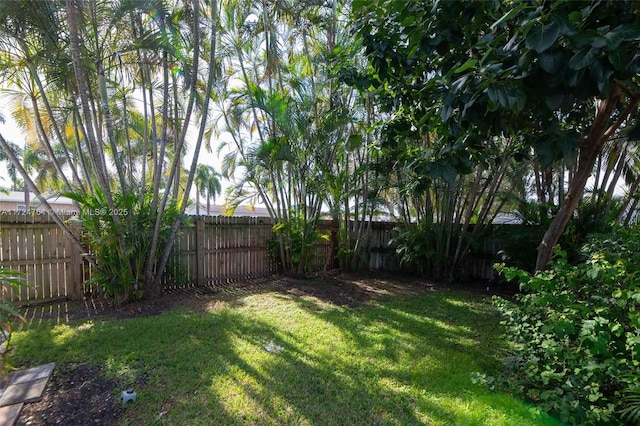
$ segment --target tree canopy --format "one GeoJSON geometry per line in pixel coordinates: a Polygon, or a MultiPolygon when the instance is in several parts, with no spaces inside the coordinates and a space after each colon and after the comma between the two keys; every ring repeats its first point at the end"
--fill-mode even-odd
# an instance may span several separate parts
{"type": "MultiPolygon", "coordinates": [[[[531,146],[543,168],[558,160],[578,165],[561,207],[539,248],[538,267],[544,267],[550,258],[552,248],[581,198],[597,157],[609,141],[617,137],[638,138],[634,112],[640,99],[637,77],[640,67],[640,55],[637,50],[640,33],[640,4],[631,1],[585,2],[562,1],[552,2],[400,2],[390,1],[354,2],[357,30],[375,74],[361,80],[361,85],[380,88],[387,106],[397,112],[396,119],[388,128],[392,138],[407,132],[437,132],[444,150],[481,162],[487,141],[497,135],[517,136],[521,141],[519,158],[529,156],[531,146]]],[[[465,171],[454,161],[453,165],[459,173],[465,171]]]]}

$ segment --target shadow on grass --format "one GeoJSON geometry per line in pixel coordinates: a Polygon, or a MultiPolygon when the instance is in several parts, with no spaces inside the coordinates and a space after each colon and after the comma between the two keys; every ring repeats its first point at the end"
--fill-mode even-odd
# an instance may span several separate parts
{"type": "Polygon", "coordinates": [[[495,348],[499,343],[496,319],[488,306],[462,293],[436,292],[428,295],[374,302],[357,308],[336,307],[310,297],[300,297],[285,293],[257,295],[237,307],[216,309],[206,313],[177,309],[154,317],[119,320],[96,319],[76,326],[36,327],[16,335],[16,361],[25,363],[86,361],[104,365],[109,373],[127,383],[140,383],[138,378],[144,376],[146,381],[138,388],[138,402],[126,410],[127,421],[134,424],[164,423],[177,424],[411,424],[485,424],[493,418],[493,424],[537,424],[526,406],[509,397],[493,394],[470,383],[469,372],[496,369],[495,348]],[[264,349],[271,341],[284,348],[274,354],[264,349]]]}

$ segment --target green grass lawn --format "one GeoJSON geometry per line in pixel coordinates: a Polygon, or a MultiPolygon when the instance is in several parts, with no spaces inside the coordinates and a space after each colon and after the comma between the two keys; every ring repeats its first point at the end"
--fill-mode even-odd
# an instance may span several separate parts
{"type": "Polygon", "coordinates": [[[550,418],[509,395],[493,392],[470,381],[471,372],[498,373],[500,366],[497,356],[504,346],[500,339],[499,319],[495,315],[488,298],[460,292],[438,291],[418,295],[386,297],[356,308],[338,307],[311,297],[304,298],[276,293],[255,294],[229,302],[219,302],[207,314],[178,308],[157,316],[131,319],[96,319],[71,325],[37,325],[15,334],[15,363],[37,364],[55,361],[59,364],[84,361],[103,366],[107,374],[130,384],[143,375],[148,378],[145,384],[136,386],[138,401],[126,407],[123,424],[151,424],[210,425],[257,424],[370,425],[386,424],[483,425],[553,425],[550,418]],[[280,353],[270,353],[264,348],[271,341],[284,348],[280,353]]]}

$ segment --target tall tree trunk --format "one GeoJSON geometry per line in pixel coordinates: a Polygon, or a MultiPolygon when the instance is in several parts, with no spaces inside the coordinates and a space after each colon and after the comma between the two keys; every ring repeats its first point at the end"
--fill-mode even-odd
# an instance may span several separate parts
{"type": "Polygon", "coordinates": [[[627,145],[625,142],[622,146],[620,155],[616,164],[613,176],[610,182],[606,192],[606,204],[604,210],[605,214],[608,214],[610,212],[614,199],[615,189],[625,167],[627,155],[627,145]]]}
{"type": "Polygon", "coordinates": [[[623,224],[622,220],[627,211],[627,218],[624,223],[625,227],[627,225],[630,219],[633,208],[629,209],[629,208],[633,200],[635,205],[638,199],[636,193],[640,185],[640,174],[638,174],[633,182],[624,198],[616,219],[617,224],[623,224]]]}
{"type": "MultiPolygon", "coordinates": [[[[194,38],[193,67],[189,92],[189,99],[183,125],[182,135],[177,142],[176,155],[172,162],[166,187],[159,206],[152,237],[151,247],[145,269],[145,282],[149,295],[153,297],[160,294],[160,277],[170,254],[172,244],[180,224],[176,221],[158,264],[155,264],[155,254],[160,245],[160,231],[164,210],[171,191],[173,180],[180,163],[180,156],[184,146],[186,131],[188,127],[197,95],[198,67],[200,53],[199,24],[199,7],[198,0],[194,0],[194,38]]],[[[165,85],[168,84],[167,63],[166,58],[164,61],[165,85]]],[[[205,100],[210,97],[210,87],[207,88],[205,100]]],[[[167,138],[166,127],[163,127],[163,138],[167,138]]],[[[158,166],[162,167],[163,158],[158,158],[158,166]]],[[[188,198],[190,186],[185,193],[185,200],[188,198]]],[[[168,97],[163,100],[167,106],[169,101],[168,97]]],[[[164,145],[167,141],[163,141],[162,152],[164,154],[164,145]]],[[[197,161],[197,149],[193,156],[197,161]]],[[[168,125],[165,120],[163,126],[168,125]]],[[[164,108],[163,114],[167,113],[164,108]]],[[[181,211],[184,212],[184,206],[181,211]]]]}
{"type": "MultiPolygon", "coordinates": [[[[94,128],[89,99],[89,88],[85,76],[80,51],[81,38],[80,33],[80,26],[82,22],[81,15],[81,6],[78,0],[67,0],[67,20],[69,28],[69,34],[70,50],[73,68],[77,86],[77,94],[81,100],[82,110],[85,120],[85,126],[83,132],[86,139],[98,183],[104,193],[107,204],[111,211],[117,211],[113,201],[106,163],[103,150],[96,140],[96,134],[98,129],[94,128]]],[[[122,253],[125,253],[125,244],[121,232],[118,236],[119,247],[122,253]]],[[[117,214],[112,215],[115,224],[119,227],[123,225],[117,214]]]]}
{"type": "Polygon", "coordinates": [[[588,179],[591,175],[596,161],[607,139],[615,129],[608,128],[610,119],[621,96],[622,90],[618,85],[612,83],[609,96],[601,102],[597,110],[595,118],[588,135],[580,149],[578,167],[563,203],[543,237],[538,249],[538,255],[536,263],[536,270],[542,270],[548,265],[553,253],[553,248],[564,231],[581,198],[588,179]]]}
{"type": "MultiPolygon", "coordinates": [[[[217,34],[217,17],[218,13],[217,0],[211,1],[211,23],[212,27],[211,31],[210,46],[208,69],[209,74],[206,86],[199,131],[194,149],[194,154],[189,172],[185,191],[179,211],[183,214],[187,205],[197,166],[198,158],[208,117],[210,99],[215,79],[216,50],[217,34]]],[[[176,221],[173,225],[171,232],[164,246],[162,254],[159,260],[153,282],[146,282],[152,286],[152,291],[159,292],[160,278],[171,253],[171,249],[179,228],[180,222],[176,221]]],[[[186,132],[191,108],[196,96],[196,84],[193,83],[190,102],[187,112],[180,140],[180,147],[177,152],[180,153],[186,132]]],[[[197,81],[197,58],[194,57],[194,74],[193,78],[197,81]]],[[[196,24],[195,32],[199,33],[198,22],[198,15],[196,14],[196,24]]],[[[174,158],[174,163],[179,162],[179,158],[174,158]]],[[[195,7],[198,8],[198,2],[195,0],[195,7]]],[[[195,49],[197,54],[198,49],[195,49]]]]}

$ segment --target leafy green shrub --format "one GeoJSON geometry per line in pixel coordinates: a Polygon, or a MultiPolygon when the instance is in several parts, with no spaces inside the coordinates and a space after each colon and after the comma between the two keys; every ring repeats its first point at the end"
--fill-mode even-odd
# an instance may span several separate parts
{"type": "Polygon", "coordinates": [[[495,236],[500,242],[500,251],[498,254],[502,262],[509,266],[515,267],[532,272],[534,269],[537,257],[537,247],[543,236],[551,220],[551,213],[556,209],[554,205],[524,201],[519,204],[517,209],[514,213],[520,221],[520,224],[507,224],[496,226],[496,231],[495,236]]]}
{"type": "Polygon", "coordinates": [[[188,270],[179,256],[179,252],[175,247],[167,262],[164,273],[168,282],[172,285],[180,287],[184,287],[195,284],[197,280],[191,279],[190,278],[188,270]]]}
{"type": "Polygon", "coordinates": [[[144,274],[147,261],[157,262],[164,244],[168,239],[173,224],[180,218],[179,210],[174,200],[170,200],[165,210],[160,230],[158,250],[149,257],[157,212],[151,210],[151,196],[147,193],[145,197],[134,191],[114,194],[113,199],[115,208],[109,208],[104,194],[98,187],[93,195],[78,193],[64,193],[64,195],[78,202],[80,209],[78,219],[82,227],[84,237],[88,243],[97,263],[97,268],[85,285],[97,284],[118,303],[128,302],[141,298],[143,294],[144,274]]]}
{"type": "Polygon", "coordinates": [[[575,424],[592,424],[619,423],[630,399],[621,398],[627,390],[640,388],[640,276],[640,229],[628,230],[621,229],[616,233],[591,236],[583,251],[584,262],[574,266],[569,263],[565,252],[558,250],[549,270],[532,275],[519,269],[500,266],[496,267],[509,279],[518,279],[522,290],[515,303],[496,297],[495,302],[505,319],[507,340],[512,344],[510,355],[506,358],[506,369],[500,381],[538,404],[544,409],[560,416],[563,421],[575,424]]]}
{"type": "Polygon", "coordinates": [[[425,264],[429,259],[434,263],[438,263],[439,257],[436,257],[435,245],[430,244],[434,239],[434,232],[433,227],[425,223],[412,223],[398,227],[394,230],[397,234],[389,242],[390,247],[394,248],[396,254],[399,258],[402,265],[408,265],[415,268],[420,275],[424,275],[425,271],[425,264]]]}
{"type": "Polygon", "coordinates": [[[638,386],[639,380],[635,379],[636,386],[625,390],[622,400],[623,407],[620,412],[622,419],[629,422],[633,424],[640,424],[640,386],[638,386]]]}
{"type": "Polygon", "coordinates": [[[460,225],[446,227],[439,224],[424,222],[405,224],[395,229],[396,236],[391,239],[389,243],[400,260],[401,264],[415,268],[415,272],[421,275],[427,275],[437,279],[450,278],[451,266],[456,246],[461,230],[460,225]]]}
{"type": "Polygon", "coordinates": [[[304,276],[316,265],[312,264],[317,260],[314,253],[317,243],[321,240],[329,240],[329,236],[318,231],[316,222],[307,218],[304,213],[304,209],[292,209],[289,213],[289,221],[280,221],[275,224],[273,228],[274,243],[270,243],[272,260],[277,265],[276,268],[286,274],[297,276],[304,276]]]}

